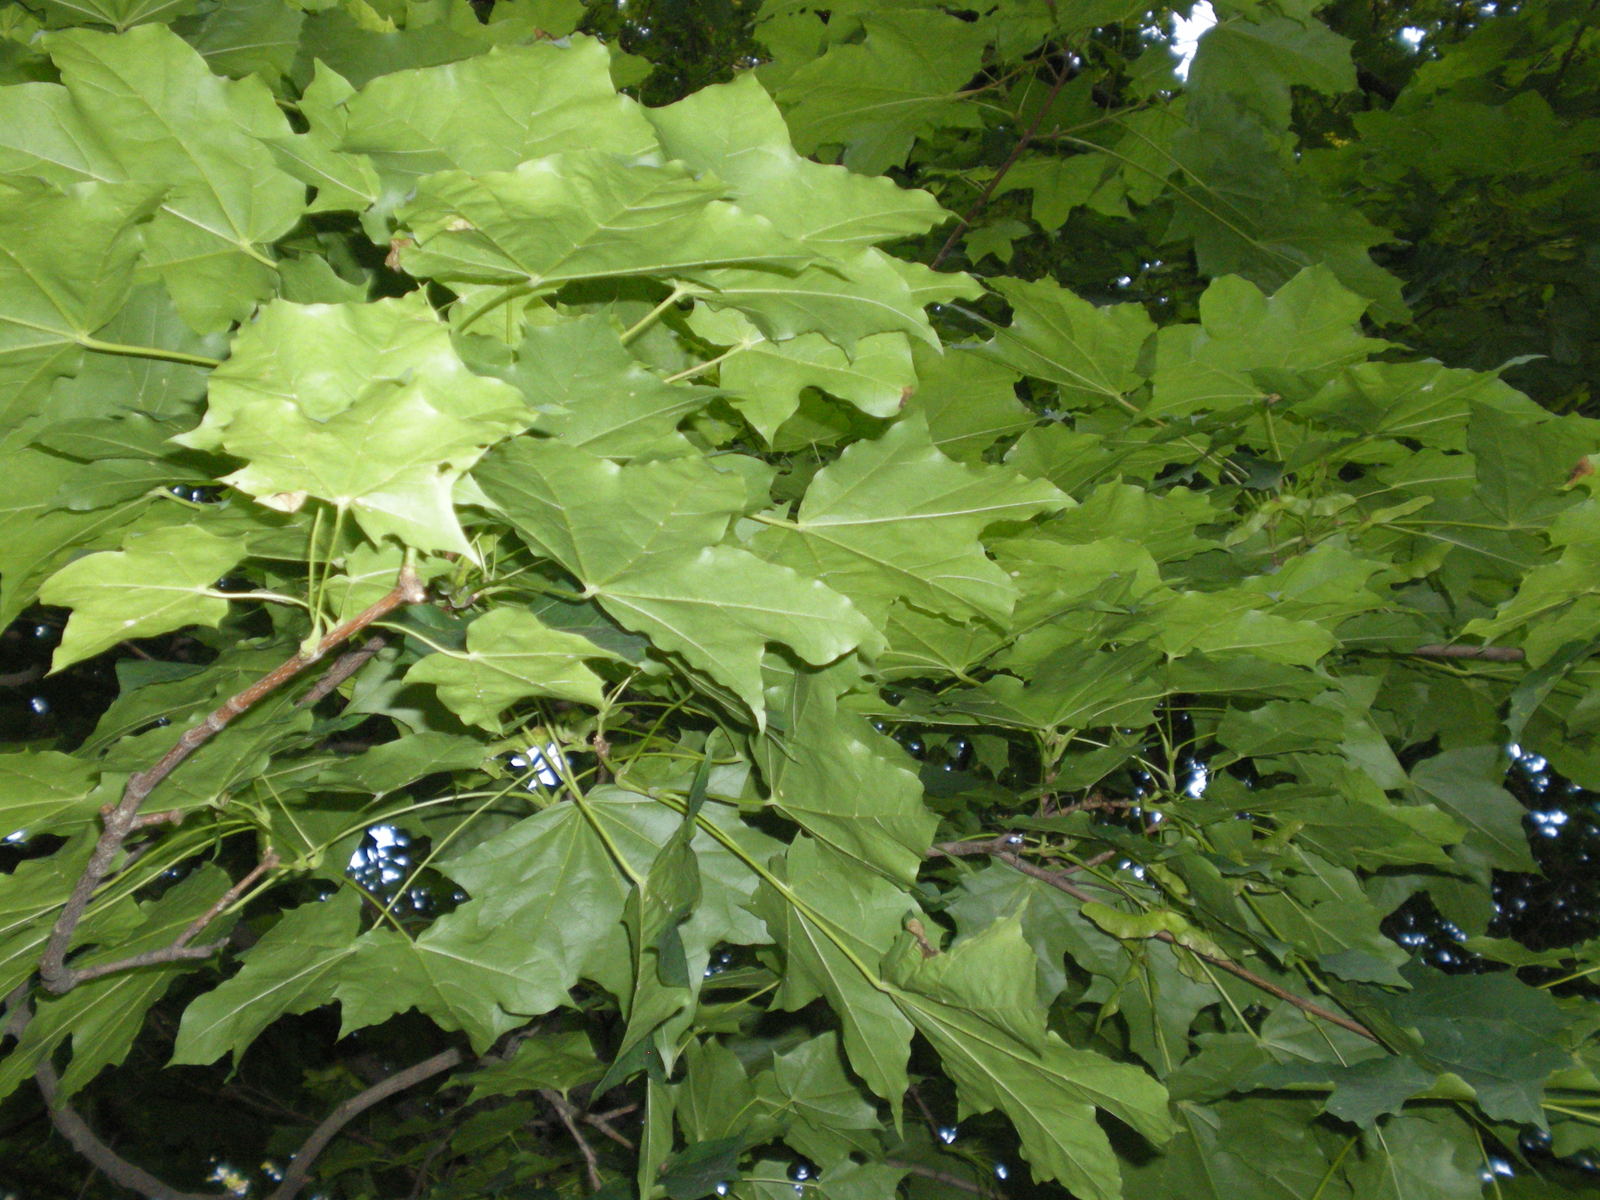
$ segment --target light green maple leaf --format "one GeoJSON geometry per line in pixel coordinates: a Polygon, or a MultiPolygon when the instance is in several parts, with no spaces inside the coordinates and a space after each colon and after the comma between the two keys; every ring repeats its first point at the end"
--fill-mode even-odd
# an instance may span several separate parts
{"type": "Polygon", "coordinates": [[[611,658],[616,656],[578,635],[548,628],[529,612],[505,606],[479,617],[468,627],[465,653],[434,653],[422,659],[407,672],[406,681],[436,684],[441,701],[464,721],[497,731],[502,727],[498,716],[510,705],[529,696],[556,696],[596,707],[603,705],[602,680],[582,662],[587,658],[611,658]]]}
{"type": "Polygon", "coordinates": [[[76,512],[58,507],[54,497],[61,489],[71,486],[80,465],[67,459],[26,448],[0,453],[0,521],[4,521],[8,536],[0,540],[0,620],[8,625],[34,599],[38,584],[78,550],[104,543],[103,539],[131,522],[144,502],[138,501],[106,510],[76,512]]]}
{"type": "Polygon", "coordinates": [[[454,484],[489,445],[525,427],[533,416],[510,385],[470,373],[455,353],[448,332],[417,292],[406,297],[367,304],[299,305],[277,300],[237,336],[232,357],[212,374],[209,407],[202,425],[177,440],[186,446],[226,452],[248,461],[226,481],[273,507],[293,511],[310,495],[350,511],[374,540],[389,535],[420,548],[472,553],[453,511],[454,484]]]}
{"type": "Polygon", "coordinates": [[[1264,610],[1264,599],[1235,590],[1228,592],[1184,592],[1165,602],[1128,632],[1130,636],[1154,634],[1156,643],[1172,658],[1190,653],[1252,655],[1275,662],[1312,666],[1338,644],[1336,638],[1320,625],[1306,620],[1292,620],[1264,610]]]}
{"type": "Polygon", "coordinates": [[[1001,437],[1018,434],[1033,424],[1036,418],[1015,396],[1016,372],[973,351],[972,347],[947,347],[941,354],[919,345],[913,355],[916,372],[915,390],[905,403],[908,413],[920,414],[927,423],[933,445],[946,456],[959,462],[976,462],[1001,437]]]}
{"type": "Polygon", "coordinates": [[[160,190],[137,184],[74,183],[61,190],[24,179],[15,186],[0,187],[0,394],[0,422],[8,433],[28,427],[43,408],[53,379],[75,372],[83,346],[94,344],[93,334],[109,322],[130,294],[135,266],[142,244],[137,226],[155,210],[160,190]]]}
{"type": "Polygon", "coordinates": [[[31,836],[39,833],[72,831],[94,820],[96,805],[90,797],[97,772],[93,764],[83,759],[55,751],[0,752],[0,838],[21,833],[31,836]]]}
{"type": "Polygon", "coordinates": [[[1222,93],[1237,97],[1277,127],[1288,124],[1291,86],[1304,86],[1330,96],[1356,88],[1356,69],[1351,60],[1351,43],[1318,21],[1273,17],[1255,22],[1235,16],[1219,21],[1200,38],[1186,84],[1200,106],[1222,93]]]}
{"type": "Polygon", "coordinates": [[[341,1004],[341,1035],[382,1022],[395,1014],[414,1008],[447,1031],[465,1031],[474,1049],[483,1052],[499,1036],[554,1005],[547,1002],[550,987],[540,971],[500,929],[483,927],[472,909],[458,909],[437,920],[415,939],[387,926],[374,929],[354,940],[355,954],[341,963],[334,994],[341,1004]]]}
{"type": "Polygon", "coordinates": [[[770,219],[779,230],[825,252],[839,252],[924,233],[950,216],[927,191],[899,187],[886,176],[872,177],[805,159],[795,151],[781,113],[752,74],[744,74],[727,84],[705,88],[672,105],[644,111],[668,156],[720,177],[741,207],[770,219]]]}
{"type": "Polygon", "coordinates": [[[845,1050],[852,1067],[874,1093],[888,1101],[897,1118],[908,1084],[906,1066],[914,1027],[876,976],[875,967],[900,933],[910,903],[905,891],[880,876],[860,870],[803,834],[791,843],[783,864],[783,889],[763,883],[751,908],[764,919],[786,961],[774,1003],[780,1009],[798,1009],[824,996],[840,1020],[845,1050]],[[793,903],[792,896],[804,897],[803,904],[793,903]]]}
{"type": "MultiPolygon", "coordinates": [[[[644,796],[600,787],[579,801],[554,805],[440,865],[473,897],[411,942],[389,929],[367,934],[357,941],[358,955],[340,966],[336,995],[344,1007],[345,1029],[359,1028],[415,1006],[448,1028],[464,1029],[478,1046],[513,1025],[569,1002],[568,990],[583,976],[618,994],[631,990],[628,938],[622,921],[633,877],[643,876],[681,818],[670,809],[644,796]]],[[[701,911],[723,916],[719,922],[697,929],[699,914],[682,929],[684,942],[699,963],[714,940],[756,940],[756,924],[741,910],[753,892],[754,880],[732,853],[702,831],[691,841],[706,894],[701,911]]],[[[749,853],[766,857],[778,848],[771,840],[736,830],[729,835],[749,853]]]]}
{"type": "MultiPolygon", "coordinates": [[[[421,177],[454,168],[473,174],[510,170],[523,162],[566,151],[586,150],[626,156],[645,155],[657,150],[656,140],[637,103],[617,93],[609,72],[610,53],[602,42],[579,36],[565,47],[542,41],[530,45],[494,48],[457,62],[383,74],[343,102],[337,141],[342,150],[367,155],[377,166],[389,195],[402,197],[421,177]]],[[[320,114],[311,114],[312,129],[317,130],[320,114]]]]}
{"type": "Polygon", "coordinates": [[[635,462],[623,465],[559,442],[518,439],[496,448],[474,471],[474,477],[524,539],[539,552],[555,560],[587,586],[598,586],[664,556],[676,556],[722,540],[733,517],[751,507],[744,479],[733,470],[719,469],[718,459],[695,457],[635,462]]]}
{"type": "Polygon", "coordinates": [[[306,209],[308,213],[342,209],[365,210],[379,199],[380,185],[375,167],[366,155],[347,151],[347,115],[341,104],[356,92],[349,82],[322,62],[316,61],[311,80],[300,97],[298,108],[310,127],[304,134],[282,133],[263,139],[284,171],[317,190],[316,195],[306,209]]]}
{"type": "Polygon", "coordinates": [[[1156,328],[1142,306],[1134,303],[1097,307],[1050,280],[1032,281],[1001,279],[992,283],[1013,309],[1012,325],[999,329],[984,351],[1022,373],[1057,384],[1063,402],[1074,407],[1109,402],[1133,410],[1127,396],[1145,381],[1139,366],[1141,350],[1156,328]]]}
{"type": "MultiPolygon", "coordinates": [[[[693,291],[713,309],[729,307],[739,310],[769,338],[777,343],[807,333],[820,333],[849,354],[854,354],[858,340],[879,333],[900,332],[936,348],[940,344],[922,309],[931,298],[917,296],[908,280],[913,265],[894,259],[873,247],[789,272],[742,267],[726,267],[685,272],[693,291]]],[[[947,282],[958,277],[939,276],[947,282]]]]}
{"type": "Polygon", "coordinates": [[[529,404],[540,411],[534,427],[568,445],[618,459],[647,453],[664,458],[689,453],[691,445],[677,430],[678,424],[718,395],[716,390],[685,383],[668,384],[629,353],[609,317],[593,314],[528,328],[517,350],[517,362],[500,374],[519,389],[529,404]],[[562,363],[562,370],[551,370],[552,363],[562,363]]]}
{"type": "Polygon", "coordinates": [[[784,644],[808,664],[822,666],[858,649],[870,655],[882,644],[878,632],[850,601],[821,582],[732,546],[718,545],[673,556],[610,580],[592,592],[604,608],[623,625],[647,636],[660,649],[680,654],[689,662],[732,690],[761,724],[765,724],[761,661],[767,644],[784,644]]]}
{"type": "Polygon", "coordinates": [[[744,478],[700,458],[619,465],[560,444],[521,441],[504,448],[474,474],[528,544],[560,563],[617,622],[648,637],[659,649],[677,654],[730,690],[762,722],[761,657],[768,643],[786,644],[805,661],[820,666],[856,649],[874,652],[882,639],[848,600],[820,582],[721,542],[732,516],[750,506],[744,478]]]}
{"type": "Polygon", "coordinates": [[[1022,937],[1020,921],[1010,916],[929,959],[905,936],[885,963],[898,1005],[939,1053],[966,1110],[1000,1109],[1015,1125],[1037,1180],[1060,1179],[1076,1193],[1099,1200],[1119,1198],[1117,1157],[1095,1118],[1096,1109],[1105,1109],[1158,1145],[1172,1135],[1165,1088],[1136,1067],[1070,1046],[1045,1027],[1037,1005],[1035,954],[1022,937]]]}
{"type": "Polygon", "coordinates": [[[87,22],[97,22],[112,26],[120,32],[139,24],[154,21],[169,22],[193,9],[198,0],[42,0],[37,7],[41,8],[50,27],[78,25],[87,22]]]}
{"type": "Polygon", "coordinates": [[[263,139],[290,134],[288,123],[261,79],[224,80],[212,74],[200,55],[163,25],[149,23],[117,35],[78,29],[47,35],[45,45],[60,71],[62,84],[28,83],[0,89],[0,176],[32,175],[60,185],[88,181],[133,181],[165,192],[146,239],[145,261],[159,273],[185,317],[198,331],[215,331],[246,315],[276,284],[276,272],[263,247],[291,230],[304,209],[304,185],[277,167],[263,139]]]}
{"type": "Polygon", "coordinates": [[[986,557],[978,536],[985,527],[1000,521],[1021,521],[1071,504],[1070,499],[1042,480],[1026,481],[1003,467],[955,464],[934,448],[921,417],[907,417],[877,439],[854,444],[814,478],[793,522],[764,517],[769,526],[753,543],[758,552],[818,578],[851,598],[862,610],[881,618],[893,601],[902,598],[930,612],[957,618],[976,613],[1005,621],[1017,595],[1013,581],[986,557]]]}
{"type": "Polygon", "coordinates": [[[153,636],[191,625],[216,626],[228,610],[228,601],[212,593],[216,580],[243,557],[248,548],[234,538],[218,536],[200,526],[188,525],[129,534],[120,550],[87,555],[67,564],[46,580],[39,593],[42,603],[66,606],[73,610],[52,661],[52,670],[59,670],[126,640],[153,636]]]}
{"type": "Polygon", "coordinates": [[[456,281],[511,284],[522,293],[551,291],[573,281],[620,276],[672,276],[726,264],[799,264],[805,260],[797,245],[765,220],[721,199],[724,189],[714,177],[695,178],[682,164],[655,165],[598,151],[570,151],[524,162],[514,170],[473,175],[460,171],[443,171],[418,182],[416,197],[397,214],[417,244],[401,246],[400,261],[414,275],[456,281]]]}
{"type": "Polygon", "coordinates": [[[778,671],[769,664],[769,705],[774,713],[772,733],[756,746],[755,756],[776,806],[818,840],[840,853],[908,886],[916,880],[938,820],[923,804],[923,786],[896,745],[861,718],[840,710],[839,696],[859,679],[852,663],[842,663],[823,671],[797,671],[780,684],[778,671]]]}
{"type": "MultiPolygon", "coordinates": [[[[1200,299],[1200,325],[1167,326],[1157,336],[1153,394],[1146,413],[1169,418],[1264,401],[1270,390],[1255,373],[1277,368],[1294,372],[1309,387],[1341,377],[1342,369],[1389,345],[1361,334],[1358,324],[1370,301],[1344,288],[1330,270],[1320,266],[1301,271],[1269,297],[1251,282],[1232,275],[1214,281],[1200,299]]],[[[1343,407],[1349,400],[1349,386],[1337,387],[1338,400],[1318,408],[1343,407]]],[[[1336,411],[1333,418],[1341,423],[1352,418],[1336,411]]],[[[1365,431],[1374,427],[1363,419],[1359,426],[1365,431]]]]}
{"type": "Polygon", "coordinates": [[[770,341],[736,309],[713,311],[701,304],[690,317],[689,326],[708,341],[732,348],[720,359],[720,382],[743,417],[767,440],[798,409],[802,390],[814,386],[847,400],[872,416],[887,417],[897,414],[916,381],[909,339],[902,333],[873,334],[860,340],[849,354],[820,334],[804,334],[781,341],[770,341]]]}

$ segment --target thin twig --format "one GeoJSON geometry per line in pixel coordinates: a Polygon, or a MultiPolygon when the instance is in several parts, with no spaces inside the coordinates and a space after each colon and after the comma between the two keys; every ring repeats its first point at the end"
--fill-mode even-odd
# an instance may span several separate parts
{"type": "Polygon", "coordinates": [[[1008,157],[988,182],[976,200],[961,218],[931,262],[929,267],[936,270],[951,252],[959,239],[986,205],[998,184],[1012,168],[1025,149],[1033,140],[1069,75],[1064,64],[1056,73],[1055,80],[1048,95],[1032,123],[1013,148],[1008,157]]]}
{"type": "Polygon", "coordinates": [[[1579,20],[1571,40],[1560,62],[1554,77],[1554,82],[1559,86],[1580,44],[1582,37],[1597,6],[1600,6],[1600,0],[1591,0],[1590,5],[1579,20]]]}
{"type": "Polygon", "coordinates": [[[1525,660],[1525,653],[1522,649],[1513,647],[1479,646],[1452,644],[1431,644],[1417,647],[1409,652],[1412,656],[1438,658],[1454,658],[1506,662],[1519,662],[1525,660]]]}
{"type": "MultiPolygon", "coordinates": [[[[988,854],[1014,869],[1061,891],[1082,902],[1094,901],[1095,897],[1084,889],[1067,881],[1063,872],[1052,871],[1029,862],[1019,856],[1007,838],[1003,836],[984,842],[958,842],[935,844],[928,854],[955,857],[988,854]]],[[[1247,983],[1304,1011],[1372,1041],[1380,1042],[1378,1036],[1364,1025],[1287,990],[1227,958],[1184,946],[1190,952],[1247,983]]],[[[1155,939],[1174,945],[1181,945],[1173,935],[1163,930],[1154,934],[1155,939]]]]}
{"type": "Polygon", "coordinates": [[[266,1200],[292,1200],[306,1183],[315,1160],[346,1124],[368,1108],[392,1095],[463,1063],[465,1057],[459,1049],[450,1048],[392,1075],[341,1103],[317,1127],[296,1152],[277,1189],[266,1200]]]}
{"type": "Polygon", "coordinates": [[[197,946],[188,945],[193,939],[246,891],[264,874],[278,865],[280,860],[275,852],[269,850],[257,865],[222,895],[207,911],[197,918],[168,946],[105,963],[81,968],[68,968],[67,973],[73,986],[96,978],[126,970],[178,961],[205,959],[227,944],[227,937],[197,946]]]}
{"type": "Polygon", "coordinates": [[[408,1194],[407,1200],[419,1200],[426,1185],[434,1163],[448,1146],[455,1131],[451,1129],[436,1141],[415,1171],[412,1189],[408,1194]]]}
{"type": "Polygon", "coordinates": [[[574,1118],[576,1109],[555,1089],[539,1089],[539,1094],[552,1108],[578,1147],[585,1164],[586,1176],[591,1191],[598,1192],[604,1186],[600,1172],[598,1158],[578,1127],[574,1118]]]}
{"type": "Polygon", "coordinates": [[[884,1164],[934,1181],[948,1185],[975,1195],[990,1196],[996,1194],[994,1189],[956,1174],[918,1163],[899,1159],[886,1159],[884,1164]]]}
{"type": "Polygon", "coordinates": [[[581,1119],[586,1123],[598,1129],[603,1135],[632,1152],[637,1150],[636,1144],[630,1139],[616,1130],[610,1122],[616,1118],[636,1111],[639,1105],[631,1104],[599,1114],[585,1112],[581,1114],[581,1119]]]}
{"type": "MultiPolygon", "coordinates": [[[[188,731],[152,767],[129,777],[118,805],[104,812],[102,832],[49,937],[39,968],[45,988],[55,994],[64,994],[79,982],[78,974],[64,963],[73,937],[97,888],[110,873],[126,839],[140,827],[140,809],[152,791],[195,751],[259,701],[369,625],[404,605],[421,602],[427,595],[414,571],[406,566],[392,591],[357,615],[334,627],[312,649],[300,651],[249,687],[228,700],[188,731]]],[[[174,958],[201,957],[195,954],[175,954],[174,958]]]]}
{"type": "Polygon", "coordinates": [[[388,638],[382,634],[376,634],[367,640],[363,645],[340,656],[306,693],[295,701],[296,707],[312,707],[358,671],[387,645],[388,638]]]}
{"type": "Polygon", "coordinates": [[[8,687],[19,686],[39,678],[44,674],[44,668],[42,664],[35,665],[15,672],[0,674],[0,687],[8,687]]]}
{"type": "MultiPolygon", "coordinates": [[[[996,854],[996,847],[1004,851],[1014,852],[1021,844],[1020,840],[1012,841],[1020,835],[1011,834],[1000,837],[958,842],[939,843],[935,848],[939,853],[949,857],[965,857],[977,855],[996,854]]],[[[1062,876],[1094,868],[1118,856],[1119,851],[1111,849],[1099,853],[1081,862],[1059,868],[1055,873],[1062,876]]]]}

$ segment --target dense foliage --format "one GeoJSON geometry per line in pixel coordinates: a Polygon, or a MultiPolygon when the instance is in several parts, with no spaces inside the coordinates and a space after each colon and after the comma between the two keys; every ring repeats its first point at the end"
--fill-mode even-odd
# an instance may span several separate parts
{"type": "Polygon", "coordinates": [[[29,1200],[236,1185],[260,1196],[868,1199],[970,1195],[1440,1200],[1579,1194],[1600,1141],[1599,942],[1591,910],[1531,933],[1506,915],[1592,870],[1584,847],[1533,857],[1524,804],[1589,837],[1580,788],[1600,788],[1600,521],[1588,387],[1596,362],[1593,184],[1600,58],[1593,4],[1230,0],[1181,78],[1169,44],[1177,10],[1128,0],[585,4],[558,0],[33,0],[0,13],[0,617],[25,685],[24,633],[52,652],[52,677],[23,695],[77,699],[78,723],[17,723],[0,763],[1,1181],[29,1200]]]}

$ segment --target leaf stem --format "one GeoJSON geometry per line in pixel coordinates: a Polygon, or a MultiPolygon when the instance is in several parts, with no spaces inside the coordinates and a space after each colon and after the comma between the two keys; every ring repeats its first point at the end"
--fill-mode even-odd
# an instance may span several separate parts
{"type": "MultiPolygon", "coordinates": [[[[843,931],[809,905],[786,884],[754,859],[722,829],[703,815],[696,813],[696,824],[710,835],[820,930],[875,989],[890,994],[895,991],[878,973],[861,960],[844,940],[843,931]]],[[[651,792],[652,796],[680,813],[688,807],[683,800],[669,793],[651,792]]]]}
{"type": "Polygon", "coordinates": [[[100,341],[91,337],[81,337],[76,340],[83,348],[95,352],[128,357],[136,357],[209,368],[220,367],[222,360],[159,347],[144,346],[100,341]]]}
{"type": "Polygon", "coordinates": [[[688,293],[681,285],[676,285],[666,297],[637,322],[620,335],[622,344],[627,345],[688,293]]]}
{"type": "Polygon", "coordinates": [[[708,370],[730,357],[757,344],[752,341],[741,341],[714,358],[698,365],[684,370],[664,378],[663,382],[669,384],[684,380],[708,370]]]}

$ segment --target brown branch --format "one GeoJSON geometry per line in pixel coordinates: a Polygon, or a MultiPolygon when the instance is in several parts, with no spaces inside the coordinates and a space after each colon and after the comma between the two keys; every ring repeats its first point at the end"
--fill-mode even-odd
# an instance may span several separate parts
{"type": "Polygon", "coordinates": [[[991,1196],[996,1194],[995,1189],[951,1172],[947,1172],[927,1165],[900,1159],[885,1159],[885,1165],[902,1170],[979,1196],[991,1196]]]}
{"type": "Polygon", "coordinates": [[[266,1200],[292,1200],[306,1184],[314,1161],[348,1123],[368,1108],[392,1095],[462,1063],[465,1057],[459,1049],[450,1048],[393,1075],[342,1102],[321,1122],[296,1151],[280,1183],[266,1200]]]}
{"type": "MultiPolygon", "coordinates": [[[[152,767],[129,777],[118,805],[104,812],[102,832],[49,937],[39,968],[45,988],[55,994],[64,994],[80,981],[80,974],[67,966],[65,961],[73,937],[97,888],[108,877],[127,838],[141,827],[140,809],[152,791],[195,751],[259,701],[363,629],[402,606],[423,601],[426,593],[413,570],[407,565],[391,591],[364,611],[331,629],[312,649],[300,651],[249,687],[223,703],[196,726],[188,730],[152,767]]],[[[172,959],[204,957],[198,953],[174,954],[172,959]]]]}
{"type": "Polygon", "coordinates": [[[190,1193],[170,1187],[159,1179],[124,1159],[99,1138],[69,1103],[59,1101],[59,1078],[47,1058],[39,1063],[35,1070],[35,1080],[45,1100],[50,1120],[58,1132],[72,1145],[74,1149],[110,1180],[122,1187],[138,1192],[149,1200],[223,1200],[227,1193],[190,1193]]]}
{"type": "Polygon", "coordinates": [[[986,205],[999,183],[1013,167],[1027,146],[1033,141],[1059,93],[1069,78],[1069,73],[1064,64],[1058,71],[1050,91],[1031,125],[1018,140],[1009,155],[985,186],[976,200],[958,222],[931,262],[929,267],[936,270],[951,252],[959,239],[986,205]]]}
{"type": "Polygon", "coordinates": [[[335,662],[306,693],[295,701],[296,707],[312,707],[358,671],[387,645],[388,639],[384,634],[377,634],[368,639],[363,645],[342,655],[335,662]]]}
{"type": "Polygon", "coordinates": [[[449,1145],[455,1130],[451,1129],[432,1146],[420,1165],[415,1169],[412,1189],[408,1192],[407,1200],[420,1200],[423,1190],[426,1186],[434,1163],[449,1145]]]}
{"type": "Polygon", "coordinates": [[[538,1094],[552,1107],[574,1141],[577,1145],[585,1164],[586,1178],[591,1192],[599,1192],[604,1183],[600,1173],[598,1158],[574,1120],[576,1109],[555,1089],[539,1089],[538,1094]]]}
{"type": "Polygon", "coordinates": [[[619,1132],[611,1125],[611,1121],[618,1117],[627,1115],[635,1111],[640,1105],[630,1104],[602,1113],[581,1113],[581,1120],[599,1130],[603,1135],[632,1152],[637,1150],[636,1144],[630,1139],[619,1132]]]}
{"type": "MultiPolygon", "coordinates": [[[[1014,869],[1061,891],[1082,902],[1095,901],[1090,892],[1064,879],[1065,872],[1051,871],[1024,860],[1016,852],[1014,843],[1004,836],[984,842],[960,842],[935,844],[928,852],[929,856],[961,857],[986,853],[1014,869]]],[[[1306,1012],[1375,1042],[1380,1042],[1378,1036],[1366,1026],[1287,990],[1227,958],[1184,946],[1197,957],[1231,974],[1245,982],[1306,1012]]],[[[1163,930],[1154,934],[1155,939],[1174,945],[1181,945],[1173,935],[1163,930]]]]}
{"type": "Polygon", "coordinates": [[[1560,62],[1554,77],[1554,81],[1558,87],[1563,79],[1581,42],[1583,34],[1587,31],[1591,17],[1600,4],[1600,0],[1591,0],[1589,6],[1579,20],[1571,40],[1560,62]]]}
{"type": "Polygon", "coordinates": [[[269,850],[257,865],[229,889],[204,913],[199,916],[168,946],[97,965],[80,968],[67,968],[66,974],[71,986],[125,970],[180,961],[203,959],[209,957],[227,944],[227,937],[194,947],[188,944],[264,874],[279,864],[277,853],[269,850]]]}
{"type": "MultiPolygon", "coordinates": [[[[98,1137],[71,1104],[60,1097],[60,1079],[47,1055],[35,1067],[34,1078],[44,1100],[49,1119],[58,1132],[97,1170],[118,1185],[138,1192],[150,1200],[222,1200],[222,1193],[189,1193],[170,1187],[156,1177],[124,1159],[98,1137]]],[[[2,1032],[4,1036],[21,1039],[33,1015],[29,997],[30,983],[24,982],[7,995],[6,1004],[12,1009],[2,1032]]]]}
{"type": "Polygon", "coordinates": [[[1409,652],[1412,656],[1436,658],[1455,658],[1505,662],[1520,662],[1526,658],[1523,649],[1512,647],[1476,646],[1453,644],[1431,644],[1417,647],[1409,652]]]}

